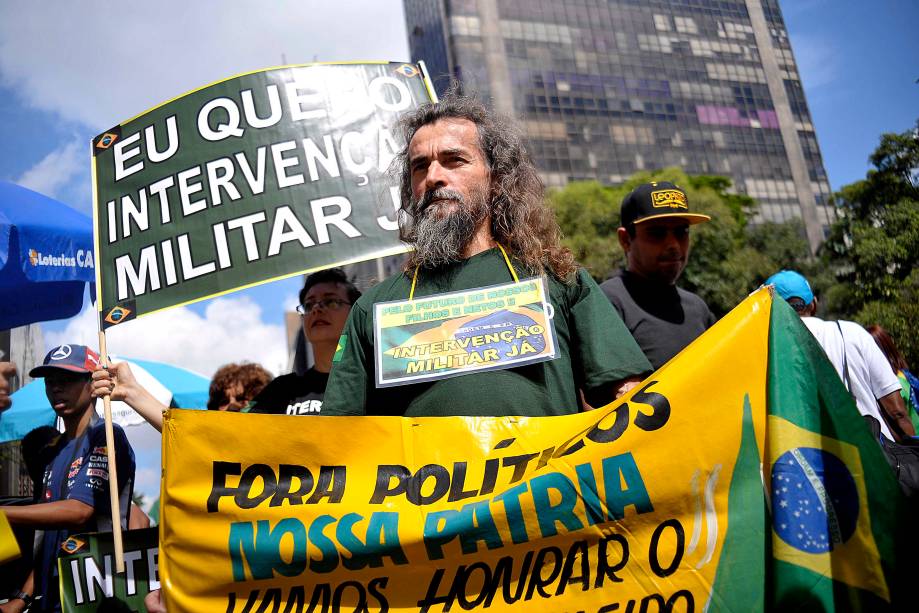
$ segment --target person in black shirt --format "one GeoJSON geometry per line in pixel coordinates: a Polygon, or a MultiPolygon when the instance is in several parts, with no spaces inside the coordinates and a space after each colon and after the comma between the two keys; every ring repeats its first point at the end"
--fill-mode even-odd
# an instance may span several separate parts
{"type": "Polygon", "coordinates": [[[618,229],[618,239],[626,255],[627,269],[601,284],[601,288],[619,313],[629,330],[655,369],[659,368],[692,342],[715,322],[714,316],[700,297],[675,285],[687,263],[689,252],[689,230],[691,225],[710,221],[710,216],[690,212],[685,192],[675,184],[668,182],[653,182],[639,186],[626,196],[621,207],[621,225],[618,229]]]}
{"type": "Polygon", "coordinates": [[[315,364],[303,374],[290,373],[277,378],[255,397],[248,412],[296,415],[314,415],[320,413],[329,373],[342,331],[352,304],[362,295],[339,267],[316,272],[308,276],[299,294],[299,304],[297,309],[301,316],[304,336],[312,346],[315,364]]]}

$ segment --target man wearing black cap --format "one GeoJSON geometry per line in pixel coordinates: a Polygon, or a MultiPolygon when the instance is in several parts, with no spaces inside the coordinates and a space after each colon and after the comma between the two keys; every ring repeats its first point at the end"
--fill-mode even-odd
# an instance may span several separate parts
{"type": "Polygon", "coordinates": [[[709,216],[690,212],[685,192],[675,184],[668,182],[653,182],[640,185],[627,195],[621,206],[621,225],[618,229],[618,239],[626,255],[627,269],[601,284],[601,288],[614,306],[655,370],[659,368],[693,341],[715,322],[714,316],[700,296],[674,286],[686,265],[689,253],[689,227],[710,220],[709,216]]]}
{"type": "MultiPolygon", "coordinates": [[[[25,586],[34,584],[35,594],[42,597],[32,606],[31,611],[61,611],[58,589],[57,556],[62,544],[74,533],[112,530],[109,494],[109,471],[104,424],[97,418],[91,393],[91,373],[99,367],[99,355],[83,345],[62,345],[49,352],[41,365],[29,372],[32,378],[45,378],[46,393],[54,411],[63,421],[65,432],[53,445],[52,458],[45,469],[39,503],[30,505],[9,507],[5,511],[11,524],[33,527],[44,532],[41,546],[36,556],[33,576],[25,586]]],[[[122,429],[114,424],[114,438],[122,527],[126,529],[132,494],[135,469],[134,454],[122,429]]],[[[25,588],[5,606],[4,611],[22,611],[31,603],[33,595],[25,588]]]]}

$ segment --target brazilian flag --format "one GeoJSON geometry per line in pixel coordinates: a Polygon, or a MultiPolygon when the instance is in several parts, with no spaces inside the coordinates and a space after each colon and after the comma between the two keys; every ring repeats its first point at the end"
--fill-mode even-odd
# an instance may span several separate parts
{"type": "Polygon", "coordinates": [[[818,343],[785,301],[775,297],[770,308],[766,400],[765,449],[758,449],[749,403],[745,405],[742,441],[728,499],[730,524],[725,539],[725,554],[719,566],[709,610],[858,611],[905,610],[902,578],[918,558],[915,550],[905,557],[910,522],[916,530],[917,518],[909,518],[900,489],[881,451],[834,368],[818,343]],[[761,484],[748,478],[761,461],[761,484]]]}
{"type": "Polygon", "coordinates": [[[344,334],[341,335],[336,348],[332,361],[336,363],[341,361],[346,345],[347,347],[348,336],[344,334]]]}
{"type": "Polygon", "coordinates": [[[879,610],[898,600],[897,572],[905,569],[909,559],[898,560],[897,544],[905,544],[903,532],[908,529],[905,503],[890,467],[830,361],[796,314],[784,301],[776,299],[771,312],[767,398],[768,412],[765,487],[771,513],[771,556],[770,597],[777,608],[807,605],[810,609],[879,610]]]}

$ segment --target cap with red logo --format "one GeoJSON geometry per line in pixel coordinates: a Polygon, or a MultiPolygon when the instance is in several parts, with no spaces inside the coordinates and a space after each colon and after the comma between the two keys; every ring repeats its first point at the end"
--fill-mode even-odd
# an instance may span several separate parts
{"type": "Polygon", "coordinates": [[[43,377],[51,374],[56,370],[64,370],[79,373],[91,373],[97,369],[100,364],[100,359],[98,354],[84,345],[71,345],[67,344],[52,349],[45,357],[42,365],[35,367],[29,372],[29,376],[33,378],[43,377]]]}

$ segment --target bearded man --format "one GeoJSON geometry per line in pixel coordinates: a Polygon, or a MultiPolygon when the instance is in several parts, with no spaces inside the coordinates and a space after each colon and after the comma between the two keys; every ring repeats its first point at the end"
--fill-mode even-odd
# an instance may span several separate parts
{"type": "Polygon", "coordinates": [[[515,130],[474,99],[451,93],[438,103],[423,106],[403,118],[400,125],[406,146],[398,158],[401,192],[400,239],[416,248],[402,272],[378,284],[353,305],[336,353],[323,405],[323,415],[475,416],[541,416],[574,413],[584,408],[583,401],[599,408],[633,387],[651,366],[600,289],[585,270],[578,268],[570,251],[561,246],[558,225],[544,201],[543,185],[515,130]],[[513,297],[536,286],[543,287],[543,308],[521,307],[513,297]],[[419,358],[405,360],[407,377],[386,370],[407,355],[419,358]],[[477,295],[497,297],[488,304],[477,304],[474,289],[488,288],[477,295]],[[409,311],[416,314],[392,328],[387,322],[409,311]],[[518,355],[528,351],[545,356],[531,361],[517,361],[518,355]]]}

